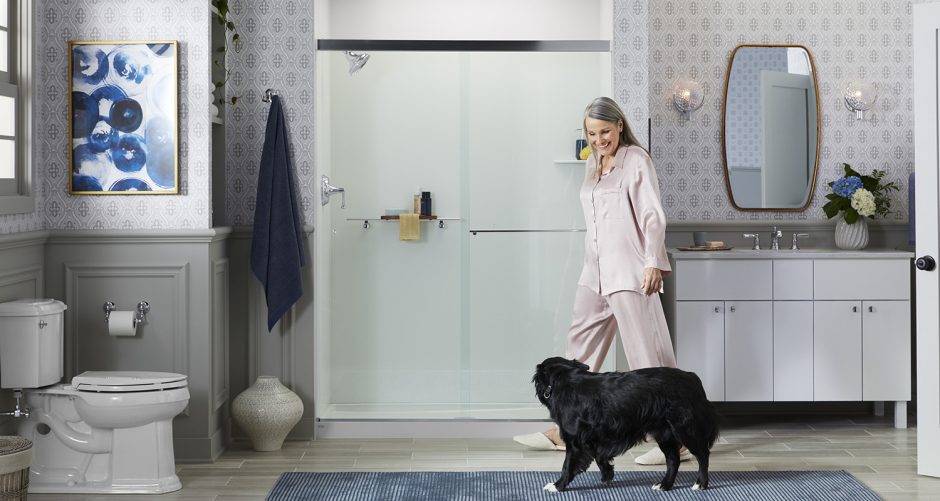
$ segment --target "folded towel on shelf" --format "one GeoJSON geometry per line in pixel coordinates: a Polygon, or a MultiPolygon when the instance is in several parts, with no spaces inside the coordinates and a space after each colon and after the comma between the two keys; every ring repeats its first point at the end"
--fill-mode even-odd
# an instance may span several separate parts
{"type": "Polygon", "coordinates": [[[419,214],[413,213],[399,213],[400,223],[400,240],[405,241],[420,240],[420,223],[419,214]]]}
{"type": "Polygon", "coordinates": [[[254,215],[250,262],[253,273],[264,287],[267,307],[267,325],[270,331],[277,322],[303,294],[301,267],[305,264],[303,236],[301,230],[302,218],[295,195],[293,176],[285,118],[278,95],[273,97],[269,112],[258,177],[256,205],[254,215]]]}

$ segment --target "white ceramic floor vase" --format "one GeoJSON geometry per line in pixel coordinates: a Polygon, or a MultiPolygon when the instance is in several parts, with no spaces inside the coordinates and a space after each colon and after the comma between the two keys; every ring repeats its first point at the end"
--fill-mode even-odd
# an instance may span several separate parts
{"type": "Polygon", "coordinates": [[[838,248],[849,250],[857,250],[865,248],[869,242],[869,233],[867,223],[867,218],[860,216],[854,224],[847,224],[843,217],[839,217],[835,229],[835,243],[838,248]]]}
{"type": "Polygon", "coordinates": [[[295,393],[281,383],[276,376],[259,376],[254,384],[238,395],[232,403],[232,417],[238,425],[250,438],[254,451],[274,451],[280,449],[288,433],[299,421],[303,413],[303,403],[295,393]]]}

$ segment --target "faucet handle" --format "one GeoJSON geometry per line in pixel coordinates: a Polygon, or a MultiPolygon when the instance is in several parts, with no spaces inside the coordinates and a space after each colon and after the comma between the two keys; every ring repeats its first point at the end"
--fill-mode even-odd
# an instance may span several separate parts
{"type": "Polygon", "coordinates": [[[807,233],[795,233],[794,231],[792,238],[791,250],[799,250],[799,243],[798,238],[801,237],[809,237],[811,236],[807,233]]]}
{"type": "Polygon", "coordinates": [[[760,234],[754,233],[747,233],[743,234],[744,239],[745,238],[754,238],[752,250],[760,250],[759,235],[760,234]]]}

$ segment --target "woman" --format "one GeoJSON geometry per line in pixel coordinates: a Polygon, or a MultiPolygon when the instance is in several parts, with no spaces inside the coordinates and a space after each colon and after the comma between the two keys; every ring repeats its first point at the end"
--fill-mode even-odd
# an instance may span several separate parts
{"type": "MultiPolygon", "coordinates": [[[[587,162],[585,180],[579,192],[587,229],[584,262],[574,301],[572,323],[567,336],[567,358],[574,358],[588,365],[595,372],[599,370],[618,329],[630,369],[659,366],[676,367],[676,361],[660,299],[653,293],[662,292],[663,277],[671,272],[665,246],[666,219],[661,205],[657,177],[650,158],[634,136],[621,109],[611,98],[599,97],[589,104],[584,113],[584,127],[593,153],[587,162]]],[[[515,437],[516,441],[536,448],[563,450],[564,444],[556,427],[548,431],[515,437]]],[[[640,464],[665,464],[664,456],[657,446],[635,460],[640,464]]],[[[681,460],[690,459],[690,454],[683,447],[681,460]]]]}

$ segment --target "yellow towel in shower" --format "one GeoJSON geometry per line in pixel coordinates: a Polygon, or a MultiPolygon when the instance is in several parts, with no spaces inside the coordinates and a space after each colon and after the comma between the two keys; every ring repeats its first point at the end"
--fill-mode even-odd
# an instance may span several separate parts
{"type": "Polygon", "coordinates": [[[403,241],[420,240],[420,222],[419,215],[415,213],[402,213],[399,215],[400,221],[400,240],[403,241]]]}

